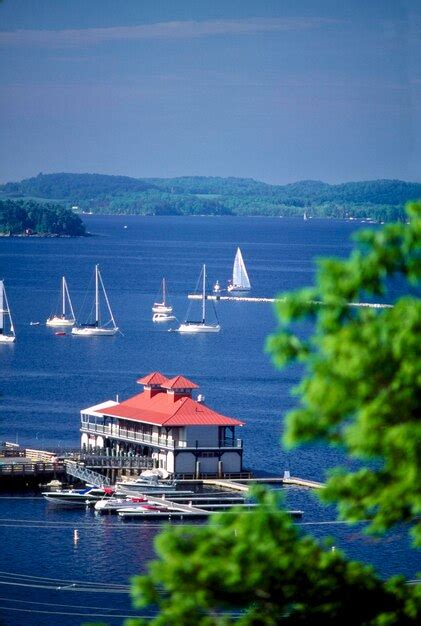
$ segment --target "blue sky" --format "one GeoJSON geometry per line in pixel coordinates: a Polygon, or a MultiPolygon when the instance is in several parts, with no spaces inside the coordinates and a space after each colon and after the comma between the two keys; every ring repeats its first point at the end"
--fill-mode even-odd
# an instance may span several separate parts
{"type": "Polygon", "coordinates": [[[62,0],[4,0],[0,5],[1,140],[0,145],[0,182],[30,177],[40,172],[95,172],[139,177],[196,175],[249,177],[279,184],[305,179],[320,179],[330,183],[379,178],[396,178],[421,181],[421,3],[413,0],[62,0]]]}

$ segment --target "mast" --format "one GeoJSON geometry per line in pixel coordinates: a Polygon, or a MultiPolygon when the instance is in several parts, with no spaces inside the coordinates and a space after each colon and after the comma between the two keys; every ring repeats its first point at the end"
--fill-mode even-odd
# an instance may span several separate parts
{"type": "Polygon", "coordinates": [[[62,280],[62,316],[64,319],[65,315],[65,307],[66,302],[65,299],[65,285],[66,285],[65,281],[65,277],[63,275],[62,280]]]}
{"type": "Polygon", "coordinates": [[[7,310],[10,322],[10,331],[13,336],[15,336],[15,333],[14,326],[10,310],[8,302],[7,297],[5,290],[4,291],[4,297],[6,302],[7,310]]]}
{"type": "Polygon", "coordinates": [[[165,283],[165,279],[164,277],[162,282],[163,288],[163,303],[165,307],[166,301],[166,296],[165,283]]]}
{"type": "MultiPolygon", "coordinates": [[[[64,276],[63,277],[63,303],[65,303],[65,298],[64,291],[65,293],[68,301],[71,314],[73,320],[75,320],[75,316],[68,288],[67,283],[67,282],[64,276]]],[[[65,314],[64,312],[65,308],[65,304],[63,304],[63,315],[65,314]]]]}
{"type": "Polygon", "coordinates": [[[202,298],[202,322],[204,325],[205,321],[205,304],[206,298],[205,294],[206,286],[206,266],[204,263],[203,268],[203,277],[202,298]]]}
{"type": "Polygon", "coordinates": [[[117,327],[110,305],[106,291],[103,283],[102,278],[98,269],[97,271],[103,292],[112,323],[114,328],[117,329],[117,327]]]}
{"type": "Polygon", "coordinates": [[[3,281],[0,281],[0,330],[3,330],[4,326],[4,313],[5,315],[4,306],[4,285],[3,281]]]}
{"type": "Polygon", "coordinates": [[[95,319],[96,325],[99,325],[99,278],[98,280],[99,272],[99,267],[97,263],[95,266],[95,319]]]}
{"type": "Polygon", "coordinates": [[[4,331],[4,318],[5,314],[8,315],[10,324],[10,333],[14,336],[16,335],[15,334],[13,322],[9,306],[7,297],[6,292],[3,281],[1,281],[2,287],[2,293],[4,301],[4,304],[2,304],[2,308],[1,312],[2,318],[2,327],[4,331]],[[5,303],[5,308],[4,306],[5,303]]]}

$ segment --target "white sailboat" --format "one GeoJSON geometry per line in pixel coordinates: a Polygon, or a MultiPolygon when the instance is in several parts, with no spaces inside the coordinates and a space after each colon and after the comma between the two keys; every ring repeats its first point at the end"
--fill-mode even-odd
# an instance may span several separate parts
{"type": "Polygon", "coordinates": [[[206,323],[206,265],[203,265],[201,276],[202,278],[202,303],[201,320],[196,321],[188,319],[190,313],[188,312],[186,321],[180,325],[178,329],[173,329],[177,332],[184,333],[199,333],[220,332],[220,326],[217,319],[216,310],[212,300],[212,303],[214,308],[216,323],[206,323]]]}
{"type": "Polygon", "coordinates": [[[78,336],[83,336],[87,337],[92,336],[108,336],[115,335],[119,330],[115,322],[111,309],[106,291],[104,286],[98,264],[95,267],[95,318],[93,322],[85,324],[72,328],[72,334],[78,336]],[[106,323],[103,323],[101,319],[100,306],[100,288],[102,290],[110,318],[106,323]]]}
{"type": "Polygon", "coordinates": [[[16,337],[13,323],[8,302],[4,284],[4,281],[0,281],[0,343],[13,343],[16,337]]]}
{"type": "Polygon", "coordinates": [[[173,307],[167,303],[166,284],[165,277],[162,280],[162,302],[155,302],[152,307],[153,317],[153,321],[168,321],[176,318],[172,314],[173,307]]]}
{"type": "Polygon", "coordinates": [[[63,275],[62,279],[61,296],[61,315],[53,315],[48,318],[46,322],[47,326],[57,327],[66,326],[73,326],[75,323],[75,317],[71,301],[67,284],[65,277],[63,275]],[[66,316],[66,304],[68,304],[70,314],[70,318],[66,316]]]}
{"type": "Polygon", "coordinates": [[[251,288],[251,286],[247,271],[244,262],[240,248],[238,247],[234,261],[233,270],[233,276],[227,288],[228,292],[238,292],[249,291],[251,288]]]}

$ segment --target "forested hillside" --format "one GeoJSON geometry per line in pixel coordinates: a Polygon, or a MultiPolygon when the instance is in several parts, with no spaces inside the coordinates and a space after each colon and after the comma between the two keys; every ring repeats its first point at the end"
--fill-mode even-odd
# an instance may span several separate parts
{"type": "Polygon", "coordinates": [[[212,177],[144,178],[138,179],[122,176],[60,173],[56,174],[40,174],[33,178],[0,186],[0,198],[28,198],[43,201],[53,200],[67,207],[77,206],[78,210],[99,213],[157,215],[235,215],[302,216],[305,212],[309,217],[370,218],[381,221],[404,219],[405,215],[403,208],[405,202],[421,198],[421,184],[394,180],[381,180],[345,183],[333,185],[320,181],[307,180],[285,185],[272,185],[251,179],[212,177]]]}
{"type": "Polygon", "coordinates": [[[47,204],[42,204],[31,201],[0,200],[0,234],[5,235],[17,235],[21,234],[34,235],[81,236],[86,234],[84,226],[79,216],[74,213],[70,210],[59,205],[47,204]]]}

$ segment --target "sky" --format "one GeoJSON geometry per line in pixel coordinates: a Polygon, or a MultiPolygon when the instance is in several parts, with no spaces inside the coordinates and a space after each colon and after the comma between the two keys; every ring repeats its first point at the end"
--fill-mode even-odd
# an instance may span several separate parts
{"type": "Polygon", "coordinates": [[[3,0],[0,4],[0,182],[15,181],[42,173],[84,172],[144,177],[205,176],[237,176],[281,184],[310,179],[333,183],[384,178],[421,181],[421,1],[412,0],[3,0]]]}

